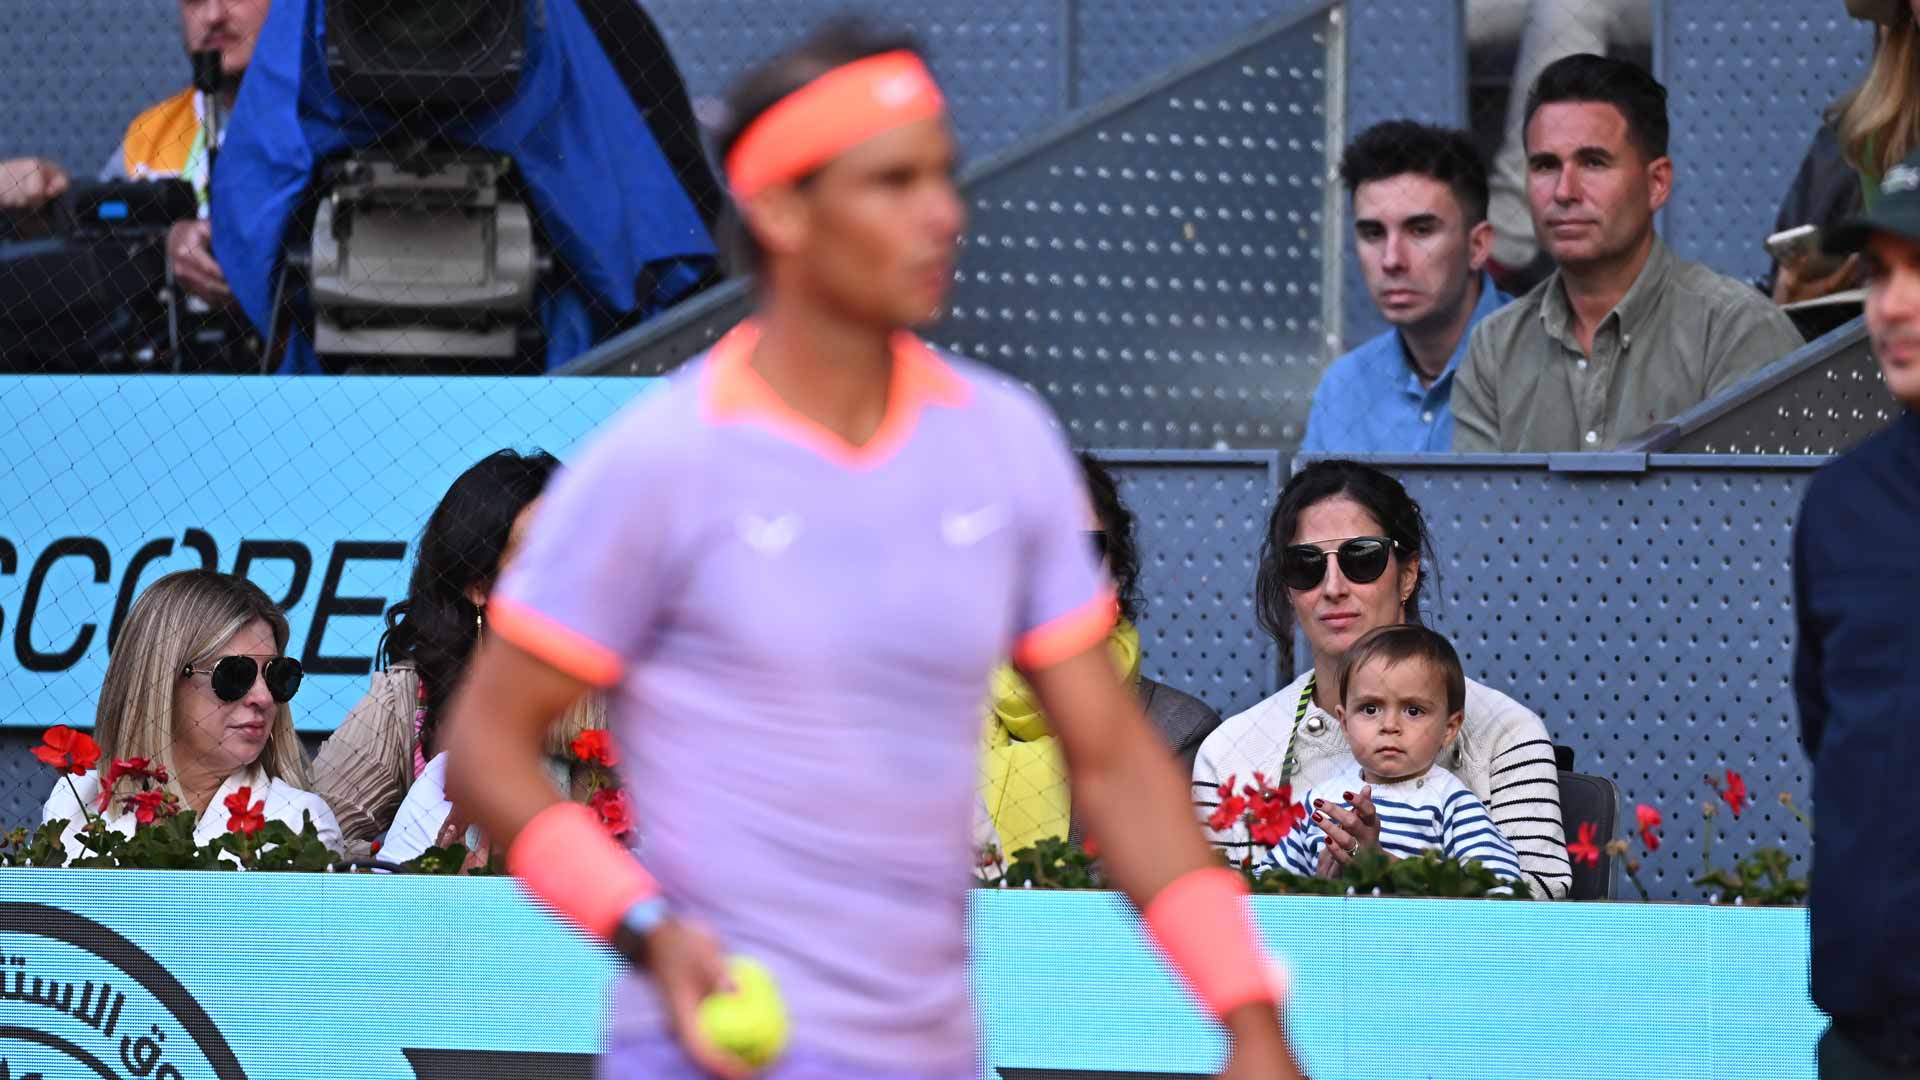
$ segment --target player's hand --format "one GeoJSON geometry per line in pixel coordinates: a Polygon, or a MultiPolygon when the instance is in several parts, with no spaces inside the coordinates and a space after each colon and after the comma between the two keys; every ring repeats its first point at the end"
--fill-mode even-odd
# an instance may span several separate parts
{"type": "Polygon", "coordinates": [[[168,256],[175,280],[190,293],[218,307],[231,303],[233,297],[222,269],[213,256],[211,238],[211,222],[203,220],[177,222],[170,228],[168,238],[168,256]]]}
{"type": "Polygon", "coordinates": [[[716,940],[701,927],[670,916],[648,933],[645,946],[647,968],[665,1002],[674,1034],[689,1058],[704,1071],[723,1080],[748,1080],[755,1072],[743,1062],[716,1049],[699,1031],[698,1013],[701,1002],[712,993],[733,989],[726,973],[726,955],[716,940]]]}
{"type": "Polygon", "coordinates": [[[1357,796],[1351,798],[1352,810],[1332,803],[1319,800],[1312,809],[1316,821],[1324,830],[1328,838],[1324,851],[1330,854],[1337,867],[1343,867],[1360,849],[1379,845],[1380,825],[1377,810],[1373,802],[1370,786],[1363,786],[1357,796]]]}
{"type": "Polygon", "coordinates": [[[0,162],[0,210],[13,211],[32,211],[37,210],[66,192],[70,186],[69,176],[57,163],[41,158],[19,158],[0,162]]]}
{"type": "Polygon", "coordinates": [[[1225,1023],[1232,1041],[1232,1052],[1226,1067],[1219,1075],[1222,1080],[1305,1080],[1305,1076],[1294,1058],[1276,1014],[1271,1006],[1265,1003],[1253,1003],[1236,1008],[1226,1016],[1225,1023]]]}

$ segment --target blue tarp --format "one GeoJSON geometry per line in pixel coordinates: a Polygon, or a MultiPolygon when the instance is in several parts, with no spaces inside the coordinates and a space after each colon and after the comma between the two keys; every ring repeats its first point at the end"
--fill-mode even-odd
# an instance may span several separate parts
{"type": "MultiPolygon", "coordinates": [[[[449,123],[441,131],[446,139],[511,155],[523,175],[543,232],[589,302],[543,303],[548,319],[550,367],[591,343],[583,324],[591,307],[621,315],[662,309],[687,290],[716,256],[713,239],[575,0],[546,0],[529,6],[526,65],[515,98],[495,111],[449,123]],[[651,265],[652,294],[635,296],[637,279],[651,265]]],[[[368,145],[391,126],[388,118],[356,107],[333,93],[324,59],[324,0],[276,0],[263,28],[234,110],[212,181],[214,249],[242,309],[263,334],[269,323],[274,277],[287,246],[287,224],[305,197],[317,165],[339,151],[368,145]]],[[[281,372],[319,371],[309,344],[295,340],[281,372]]]]}

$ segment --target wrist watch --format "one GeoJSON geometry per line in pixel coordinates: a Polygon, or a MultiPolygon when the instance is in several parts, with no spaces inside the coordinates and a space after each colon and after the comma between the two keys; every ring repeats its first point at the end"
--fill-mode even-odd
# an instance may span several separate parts
{"type": "Polygon", "coordinates": [[[669,917],[670,911],[664,896],[656,895],[635,902],[623,915],[612,936],[611,944],[619,954],[637,967],[646,968],[648,960],[646,944],[651,932],[669,917]]]}

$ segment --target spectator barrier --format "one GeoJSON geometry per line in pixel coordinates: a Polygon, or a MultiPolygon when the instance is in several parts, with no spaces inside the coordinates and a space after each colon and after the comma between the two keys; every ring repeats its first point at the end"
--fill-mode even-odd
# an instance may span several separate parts
{"type": "MultiPolygon", "coordinates": [[[[10,462],[0,509],[0,828],[36,820],[52,777],[27,751],[48,725],[91,727],[113,631],[139,590],[170,571],[200,566],[247,574],[288,609],[293,632],[288,650],[308,672],[293,710],[297,727],[310,734],[331,731],[366,690],[386,609],[404,596],[419,532],[450,481],[475,461],[499,447],[544,448],[564,458],[600,422],[647,386],[646,380],[364,378],[340,381],[219,378],[97,378],[0,376],[0,461],[10,462]]],[[[1245,708],[1278,688],[1281,656],[1254,626],[1250,601],[1255,558],[1281,465],[1275,453],[1146,453],[1110,456],[1136,514],[1144,567],[1144,671],[1229,712],[1245,708]]]]}
{"type": "MultiPolygon", "coordinates": [[[[644,384],[610,379],[519,380],[503,401],[498,380],[418,379],[308,380],[11,378],[0,385],[0,460],[12,461],[0,554],[0,825],[32,820],[52,778],[26,751],[49,724],[90,727],[115,617],[143,584],[188,565],[244,571],[289,608],[294,632],[289,648],[310,670],[294,714],[303,731],[330,731],[364,691],[384,610],[404,594],[412,546],[428,513],[454,474],[498,446],[542,446],[563,456],[644,384]]],[[[1806,806],[1805,770],[1788,691],[1792,635],[1788,540],[1801,489],[1817,457],[1609,455],[1388,459],[1432,519],[1440,564],[1427,612],[1459,645],[1472,673],[1540,712],[1557,741],[1575,749],[1578,770],[1611,777],[1629,801],[1661,805],[1671,823],[1663,850],[1648,861],[1649,885],[1662,898],[1701,899],[1688,881],[1702,854],[1696,807],[1704,775],[1735,767],[1746,775],[1758,802],[1739,822],[1721,822],[1738,849],[1777,843],[1806,858],[1804,834],[1774,799],[1783,790],[1806,806]]],[[[1274,452],[1110,452],[1135,515],[1144,559],[1143,671],[1231,716],[1278,689],[1289,666],[1253,624],[1251,597],[1257,552],[1282,472],[1274,452]]]]}
{"type": "MultiPolygon", "coordinates": [[[[1327,191],[1328,130],[1338,131],[1342,21],[1339,6],[1323,4],[1286,18],[1140,92],[1112,101],[977,167],[963,183],[971,218],[947,315],[927,333],[930,339],[1025,379],[1049,399],[1077,444],[1099,447],[1207,448],[1297,446],[1326,349],[1330,313],[1337,310],[1338,266],[1323,256],[1343,245],[1344,200],[1327,191]]],[[[567,370],[595,374],[658,374],[701,350],[747,313],[750,285],[739,281],[581,357],[567,370]]]]}
{"type": "Polygon", "coordinates": [[[1777,797],[1787,791],[1802,810],[1809,806],[1808,763],[1800,744],[1790,681],[1794,635],[1790,572],[1791,533],[1804,483],[1825,459],[1789,456],[1596,454],[1369,458],[1401,479],[1426,513],[1438,559],[1422,616],[1454,641],[1471,677],[1512,696],[1541,716],[1554,742],[1574,749],[1576,770],[1608,777],[1621,788],[1626,823],[1640,802],[1663,811],[1664,844],[1656,854],[1636,849],[1647,888],[1656,899],[1702,900],[1710,891],[1691,885],[1706,853],[1706,777],[1721,782],[1727,768],[1742,773],[1754,800],[1738,820],[1717,819],[1719,863],[1764,845],[1792,852],[1796,874],[1807,872],[1811,837],[1777,797]]]}
{"type": "Polygon", "coordinates": [[[1759,371],[1751,377],[1620,447],[1623,452],[1682,454],[1841,454],[1893,419],[1899,407],[1886,388],[1884,377],[1872,354],[1863,319],[1856,319],[1759,371]]]}
{"type": "MultiPolygon", "coordinates": [[[[10,872],[0,907],[0,952],[32,988],[0,987],[0,1056],[15,1077],[84,1075],[240,1079],[278,1077],[587,1080],[614,963],[526,902],[509,882],[490,880],[27,870],[10,872]]],[[[1550,1076],[1567,1080],[1621,1076],[1813,1078],[1813,1042],[1825,1021],[1805,997],[1806,923],[1804,911],[1625,905],[1548,906],[1442,900],[1259,898],[1252,905],[1265,944],[1292,963],[1291,1037],[1311,1075],[1334,1078],[1418,1075],[1444,1080],[1550,1076]]],[[[972,975],[981,1017],[983,1079],[1199,1077],[1220,1067],[1226,1044],[1142,940],[1134,915],[1111,893],[977,893],[971,905],[972,975]]]]}

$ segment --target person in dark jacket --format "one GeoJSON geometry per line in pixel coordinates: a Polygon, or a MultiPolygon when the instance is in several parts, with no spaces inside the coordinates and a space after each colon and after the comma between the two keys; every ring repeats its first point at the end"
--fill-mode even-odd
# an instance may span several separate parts
{"type": "Polygon", "coordinates": [[[1804,745],[1812,760],[1817,829],[1810,907],[1812,997],[1833,1020],[1819,1047],[1822,1080],[1846,1077],[1920,1077],[1920,926],[1913,913],[1920,900],[1920,821],[1906,804],[1905,790],[1920,767],[1920,731],[1909,714],[1920,694],[1919,580],[1911,556],[1920,533],[1920,152],[1887,171],[1877,205],[1827,236],[1829,251],[1860,252],[1867,282],[1866,318],[1875,354],[1891,393],[1905,406],[1895,421],[1817,475],[1804,496],[1793,544],[1798,640],[1794,679],[1804,745]]]}

